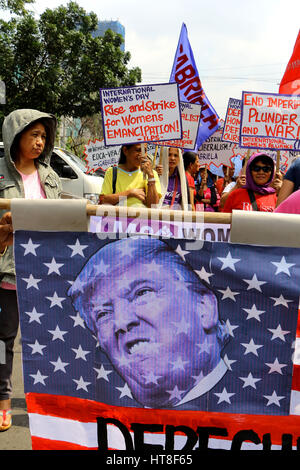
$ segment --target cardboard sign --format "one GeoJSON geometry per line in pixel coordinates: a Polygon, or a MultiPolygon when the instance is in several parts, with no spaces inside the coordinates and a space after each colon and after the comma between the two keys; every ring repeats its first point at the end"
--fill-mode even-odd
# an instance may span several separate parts
{"type": "MultiPolygon", "coordinates": [[[[234,98],[229,98],[226,116],[223,129],[222,140],[225,141],[235,143],[238,145],[240,138],[241,107],[242,101],[234,98]]],[[[285,151],[280,153],[280,158],[279,167],[282,172],[285,173],[288,167],[290,159],[292,156],[291,152],[285,151]]],[[[257,138],[255,136],[251,138],[251,144],[250,148],[260,149],[261,148],[268,148],[269,139],[257,138]]],[[[245,148],[241,148],[236,146],[234,151],[243,157],[246,157],[247,151],[245,148]]],[[[276,163],[277,157],[277,153],[274,149],[273,151],[268,151],[268,155],[270,155],[276,163]]],[[[245,140],[249,138],[245,138],[245,140]]]]}
{"type": "Polygon", "coordinates": [[[93,172],[100,168],[104,170],[104,171],[111,166],[117,165],[119,160],[120,154],[120,146],[106,147],[103,139],[101,140],[95,139],[95,141],[89,141],[84,150],[86,164],[88,172],[93,172]]]}
{"type": "Polygon", "coordinates": [[[225,141],[234,143],[238,144],[239,142],[240,123],[241,107],[241,100],[233,98],[229,98],[227,110],[224,124],[222,136],[222,140],[225,141]]]}
{"type": "Polygon", "coordinates": [[[242,92],[242,109],[240,129],[240,146],[250,148],[266,148],[280,150],[299,150],[300,146],[300,96],[272,94],[249,92],[242,92]]]}
{"type": "Polygon", "coordinates": [[[141,86],[136,86],[124,88],[100,89],[100,95],[101,107],[103,122],[104,140],[106,146],[118,145],[134,143],[139,143],[151,141],[163,141],[182,138],[181,112],[180,108],[178,86],[175,82],[166,84],[141,86]]]}
{"type": "Polygon", "coordinates": [[[201,105],[183,102],[180,102],[182,123],[182,140],[172,140],[164,142],[164,146],[181,148],[188,150],[194,150],[196,146],[196,142],[197,138],[200,121],[201,109],[201,105]]]}
{"type": "Polygon", "coordinates": [[[237,148],[237,145],[230,142],[226,142],[222,140],[222,129],[218,129],[218,130],[204,142],[198,150],[198,154],[199,160],[201,164],[205,163],[208,167],[212,164],[219,166],[223,165],[232,166],[231,159],[237,155],[235,148],[237,148]]]}

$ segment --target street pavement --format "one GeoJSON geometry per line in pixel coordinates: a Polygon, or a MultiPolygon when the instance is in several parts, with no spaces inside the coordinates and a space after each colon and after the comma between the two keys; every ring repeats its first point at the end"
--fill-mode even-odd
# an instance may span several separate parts
{"type": "Polygon", "coordinates": [[[23,383],[22,360],[22,351],[20,337],[20,333],[19,331],[15,344],[14,368],[13,371],[13,385],[12,408],[13,415],[12,427],[8,430],[4,432],[0,432],[0,450],[31,450],[31,439],[29,429],[29,424],[26,406],[23,383]]]}

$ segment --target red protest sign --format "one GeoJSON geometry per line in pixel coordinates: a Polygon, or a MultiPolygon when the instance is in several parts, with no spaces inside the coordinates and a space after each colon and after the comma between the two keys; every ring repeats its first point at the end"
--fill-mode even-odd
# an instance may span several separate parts
{"type": "Polygon", "coordinates": [[[265,148],[281,150],[295,150],[299,147],[300,131],[300,97],[289,95],[284,95],[248,92],[242,92],[242,108],[240,130],[240,146],[250,148],[265,148]]]}
{"type": "Polygon", "coordinates": [[[155,141],[163,141],[182,138],[181,113],[179,99],[178,85],[174,83],[167,84],[140,86],[136,86],[123,88],[101,89],[100,94],[101,107],[103,123],[104,139],[106,146],[155,141]]]}

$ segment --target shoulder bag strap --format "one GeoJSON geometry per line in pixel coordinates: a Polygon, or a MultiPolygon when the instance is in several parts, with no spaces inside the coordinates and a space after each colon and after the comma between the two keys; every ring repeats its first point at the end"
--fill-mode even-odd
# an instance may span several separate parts
{"type": "Polygon", "coordinates": [[[252,190],[248,189],[247,191],[252,205],[254,211],[258,211],[259,210],[257,204],[254,193],[252,190]]]}
{"type": "Polygon", "coordinates": [[[117,171],[118,167],[116,166],[111,167],[113,168],[112,186],[112,193],[115,194],[116,190],[117,173],[117,171]]]}

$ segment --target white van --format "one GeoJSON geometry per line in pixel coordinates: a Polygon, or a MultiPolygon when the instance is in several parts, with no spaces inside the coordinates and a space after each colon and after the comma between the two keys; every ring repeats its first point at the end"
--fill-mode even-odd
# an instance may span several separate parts
{"type": "MultiPolygon", "coordinates": [[[[92,203],[97,204],[99,199],[104,177],[104,173],[100,169],[96,175],[89,175],[83,161],[78,157],[67,150],[57,147],[55,147],[52,154],[50,164],[59,176],[62,184],[63,193],[62,194],[62,198],[86,198],[92,203]]],[[[4,149],[2,141],[0,144],[0,158],[4,156],[4,149]]]]}

